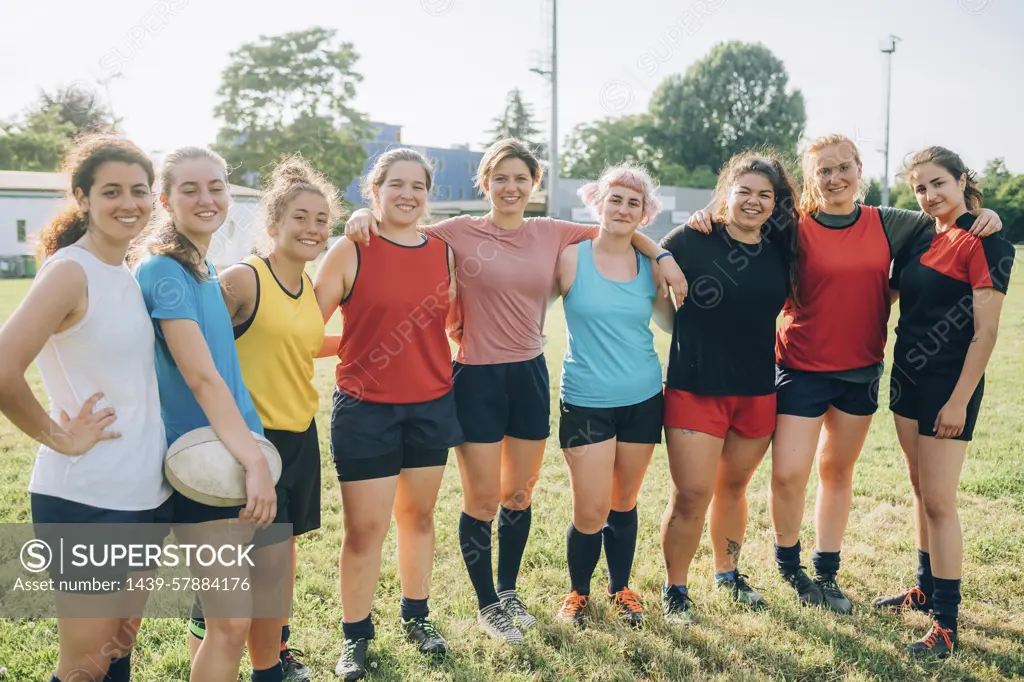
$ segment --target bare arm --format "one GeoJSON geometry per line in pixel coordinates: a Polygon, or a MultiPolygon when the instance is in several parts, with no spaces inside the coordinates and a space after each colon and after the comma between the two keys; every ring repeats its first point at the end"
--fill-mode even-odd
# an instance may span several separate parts
{"type": "Polygon", "coordinates": [[[633,235],[631,243],[638,251],[652,260],[656,277],[656,282],[661,297],[668,298],[671,290],[677,306],[681,305],[687,294],[688,286],[685,277],[672,257],[662,258],[660,262],[656,261],[659,256],[668,252],[656,242],[637,230],[633,235]]]}
{"type": "Polygon", "coordinates": [[[97,393],[87,399],[74,419],[63,413],[60,424],[56,423],[36,398],[24,376],[29,366],[39,354],[48,339],[55,333],[69,327],[84,316],[87,308],[87,279],[80,265],[69,261],[57,261],[44,268],[32,285],[27,296],[0,330],[0,357],[5,358],[0,365],[0,410],[17,428],[40,443],[66,455],[82,455],[100,441],[121,437],[119,433],[104,430],[117,418],[109,407],[94,413],[93,408],[103,395],[97,393]]]}
{"type": "Polygon", "coordinates": [[[316,354],[316,358],[332,357],[337,356],[340,347],[341,335],[325,335],[323,343],[320,350],[316,354]]]}
{"type": "Polygon", "coordinates": [[[957,436],[962,433],[966,417],[966,407],[983,375],[996,343],[999,320],[1005,294],[991,288],[975,289],[973,294],[975,333],[964,362],[959,378],[951,396],[936,418],[934,427],[937,438],[948,438],[957,436]]]}
{"type": "MultiPolygon", "coordinates": [[[[653,313],[652,317],[656,325],[663,331],[671,334],[674,329],[674,325],[676,310],[671,299],[660,297],[656,297],[654,302],[653,313]]],[[[657,287],[658,279],[657,272],[652,270],[652,276],[657,287]]]]}
{"type": "Polygon", "coordinates": [[[245,264],[239,263],[229,267],[221,273],[219,278],[223,297],[232,321],[232,325],[236,326],[247,321],[252,315],[256,302],[258,287],[256,274],[252,268],[245,264]]]}
{"type": "Polygon", "coordinates": [[[242,514],[255,523],[262,525],[272,522],[276,514],[276,495],[267,463],[240,412],[234,397],[218,371],[201,330],[193,319],[160,319],[159,324],[169,350],[183,377],[210,423],[217,436],[232,456],[245,468],[247,504],[242,514]]]}
{"type": "Polygon", "coordinates": [[[357,275],[358,261],[358,254],[355,243],[347,237],[342,237],[331,247],[317,271],[314,283],[314,291],[324,322],[329,321],[334,312],[351,290],[357,275]]]}
{"type": "Polygon", "coordinates": [[[564,299],[570,291],[576,277],[578,261],[578,245],[572,245],[565,248],[560,254],[557,262],[556,271],[556,283],[559,293],[564,299]]]}

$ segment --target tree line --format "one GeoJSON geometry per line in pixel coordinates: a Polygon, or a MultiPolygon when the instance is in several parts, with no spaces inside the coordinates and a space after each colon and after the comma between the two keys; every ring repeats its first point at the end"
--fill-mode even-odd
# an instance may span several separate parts
{"type": "MultiPolygon", "coordinates": [[[[767,143],[795,159],[806,121],[803,93],[790,87],[786,66],[765,45],[737,42],[719,43],[683,73],[671,74],[656,88],[645,112],[606,118],[577,125],[564,140],[560,171],[563,178],[597,178],[606,166],[624,161],[644,164],[663,185],[713,188],[719,170],[735,152],[767,143]]],[[[353,101],[362,76],[357,69],[359,57],[353,44],[339,39],[336,30],[319,27],[272,36],[263,36],[234,50],[221,77],[214,114],[221,124],[213,147],[229,162],[232,182],[257,187],[265,170],[285,155],[300,152],[340,187],[347,187],[359,174],[366,159],[364,143],[372,133],[367,115],[355,109],[353,101]]],[[[41,94],[24,112],[0,123],[0,170],[55,171],[72,138],[83,132],[117,129],[121,123],[94,90],[78,84],[41,94]]],[[[1013,175],[1000,158],[989,161],[979,179],[986,205],[1001,214],[1008,238],[1024,242],[1024,174],[1013,175]]],[[[541,157],[547,154],[540,123],[519,89],[514,87],[488,132],[484,144],[510,135],[531,142],[541,157]]],[[[909,186],[898,184],[891,188],[890,203],[898,208],[918,208],[909,186]]],[[[864,203],[877,205],[881,200],[880,182],[872,179],[864,203]]]]}

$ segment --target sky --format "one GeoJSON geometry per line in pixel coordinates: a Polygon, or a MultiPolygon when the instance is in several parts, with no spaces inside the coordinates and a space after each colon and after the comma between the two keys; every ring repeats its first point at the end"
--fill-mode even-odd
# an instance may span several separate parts
{"type": "MultiPolygon", "coordinates": [[[[507,91],[519,86],[546,129],[551,119],[550,86],[530,68],[541,65],[550,45],[550,0],[247,0],[105,0],[94,4],[75,0],[36,0],[5,4],[0,15],[0,120],[20,113],[41,90],[71,84],[90,87],[122,117],[125,133],[149,152],[164,152],[182,144],[212,144],[219,126],[213,115],[220,78],[232,50],[259,37],[319,26],[331,27],[361,55],[355,69],[363,75],[354,105],[372,120],[402,125],[405,143],[445,147],[460,143],[483,149],[491,119],[500,113],[507,91]]],[[[684,71],[720,41],[761,42],[785,63],[791,88],[802,90],[806,104],[808,137],[831,132],[846,133],[861,147],[866,176],[880,176],[883,171],[885,69],[879,44],[889,33],[900,37],[892,62],[890,175],[908,153],[934,143],[950,147],[980,172],[989,159],[1003,156],[1012,172],[1024,173],[1024,135],[1021,130],[1024,107],[1024,39],[1024,2],[1017,0],[611,0],[558,0],[558,123],[560,141],[579,123],[646,110],[653,89],[668,75],[684,71]]]]}

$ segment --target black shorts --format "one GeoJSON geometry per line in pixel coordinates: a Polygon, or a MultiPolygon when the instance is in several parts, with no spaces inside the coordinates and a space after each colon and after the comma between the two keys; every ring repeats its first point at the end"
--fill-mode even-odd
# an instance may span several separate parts
{"type": "Polygon", "coordinates": [[[535,358],[525,361],[484,365],[468,365],[453,362],[454,390],[459,419],[467,442],[480,443],[498,443],[506,436],[527,440],[545,440],[550,434],[550,382],[545,357],[541,354],[535,358]]]}
{"type": "MultiPolygon", "coordinates": [[[[917,421],[919,435],[932,437],[936,435],[934,424],[938,414],[951,397],[959,378],[959,373],[936,373],[933,367],[929,367],[927,372],[919,372],[915,370],[904,371],[904,367],[894,364],[890,378],[890,409],[896,415],[917,421]]],[[[984,392],[984,375],[967,403],[965,424],[962,433],[952,440],[971,441],[975,425],[977,421],[984,392]]]]}
{"type": "Polygon", "coordinates": [[[823,416],[830,406],[850,415],[861,416],[873,415],[878,407],[878,394],[879,384],[877,380],[865,383],[857,383],[814,372],[776,367],[777,414],[814,418],[823,416]]]}
{"type": "MultiPolygon", "coordinates": [[[[145,510],[114,510],[92,506],[45,494],[31,493],[30,500],[32,517],[36,538],[45,542],[52,548],[60,546],[63,540],[68,546],[76,542],[88,542],[130,544],[162,544],[170,531],[174,510],[173,496],[156,508],[145,510]],[[107,532],[97,531],[96,536],[87,538],[80,527],[62,528],[59,524],[118,524],[118,528],[107,532]],[[137,530],[125,528],[121,524],[132,524],[137,530]]],[[[108,566],[73,568],[68,562],[61,573],[61,567],[54,563],[47,569],[58,591],[88,594],[100,594],[120,591],[120,587],[108,589],[91,587],[81,588],[71,586],[77,583],[97,581],[123,584],[125,577],[131,572],[157,569],[158,563],[144,567],[108,566]]]]}
{"type": "Polygon", "coordinates": [[[450,447],[461,444],[464,440],[457,415],[453,390],[438,399],[419,403],[390,404],[362,401],[336,390],[334,396],[331,421],[331,449],[339,480],[345,482],[379,478],[397,475],[402,469],[445,465],[450,447]]]}
{"type": "Polygon", "coordinates": [[[580,407],[560,401],[559,439],[561,449],[577,448],[615,438],[619,442],[653,444],[661,443],[662,428],[664,416],[664,395],[660,392],[646,400],[629,406],[606,408],[580,407]]]}
{"type": "Polygon", "coordinates": [[[321,525],[321,481],[320,450],[316,423],[314,419],[304,432],[265,429],[265,437],[277,448],[282,460],[282,474],[276,486],[277,502],[277,514],[274,523],[291,523],[293,537],[318,529],[321,525]]]}

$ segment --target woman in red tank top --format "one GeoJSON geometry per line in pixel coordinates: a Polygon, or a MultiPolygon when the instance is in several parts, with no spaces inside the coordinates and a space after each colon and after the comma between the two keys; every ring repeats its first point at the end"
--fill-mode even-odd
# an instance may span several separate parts
{"type": "MultiPolygon", "coordinates": [[[[804,184],[800,201],[798,293],[786,305],[777,338],[777,422],[772,444],[772,472],[770,509],[775,535],[775,558],[781,575],[796,591],[802,603],[820,605],[848,615],[853,607],[837,583],[841,546],[851,508],[853,470],[867,436],[877,400],[891,299],[888,279],[891,262],[933,223],[929,216],[915,211],[862,205],[862,164],[857,146],[846,136],[834,134],[816,138],[802,156],[804,184]],[[799,536],[809,477],[815,458],[818,462],[819,483],[815,511],[816,546],[812,559],[815,576],[812,581],[801,565],[799,536]]],[[[981,210],[973,232],[983,237],[1002,228],[998,216],[993,211],[981,210]]],[[[691,217],[690,226],[710,230],[710,220],[704,210],[691,217]]]]}
{"type": "Polygon", "coordinates": [[[398,562],[402,585],[401,618],[406,635],[424,654],[445,654],[448,646],[429,619],[427,603],[434,550],[433,513],[450,447],[463,443],[452,392],[451,355],[445,323],[456,291],[453,257],[446,243],[417,231],[433,180],[430,164],[416,151],[402,147],[382,154],[364,179],[363,191],[379,220],[379,236],[362,245],[343,237],[332,247],[316,275],[315,292],[326,322],[340,306],[343,327],[331,421],[331,448],[340,483],[345,532],[339,561],[344,643],[336,674],[351,680],[365,673],[367,644],[375,636],[370,612],[381,563],[381,553],[393,509],[398,529],[398,562]]]}

